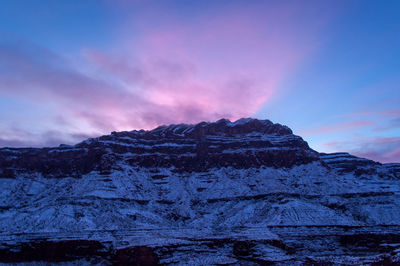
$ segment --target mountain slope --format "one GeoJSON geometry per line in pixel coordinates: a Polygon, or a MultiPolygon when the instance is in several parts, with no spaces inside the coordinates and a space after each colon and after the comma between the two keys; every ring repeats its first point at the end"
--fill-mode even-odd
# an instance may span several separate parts
{"type": "MultiPolygon", "coordinates": [[[[6,148],[0,149],[0,229],[2,248],[0,258],[15,258],[18,262],[27,253],[25,245],[36,251],[63,241],[92,241],[97,248],[92,253],[59,255],[55,260],[78,260],[86,256],[105,264],[128,258],[139,259],[141,252],[161,263],[176,263],[181,262],[198,264],[231,263],[260,263],[279,260],[284,264],[311,260],[349,263],[353,261],[364,262],[384,259],[397,260],[396,243],[400,243],[400,235],[396,233],[400,227],[400,169],[399,164],[382,164],[343,153],[321,154],[311,149],[301,137],[294,135],[288,127],[265,120],[241,119],[235,122],[222,119],[213,123],[162,126],[150,131],[114,132],[110,135],[87,140],[76,145],[37,149],[28,148],[22,149],[6,148]],[[317,245],[318,240],[330,244],[330,252],[317,245]],[[355,243],[361,248],[363,242],[368,242],[363,251],[353,247],[355,243]],[[353,243],[345,237],[350,234],[359,242],[353,243]],[[122,252],[129,252],[128,256],[118,256],[122,252]]],[[[29,256],[23,260],[46,260],[29,256]]],[[[56,250],[64,250],[62,246],[56,246],[56,250]]]]}

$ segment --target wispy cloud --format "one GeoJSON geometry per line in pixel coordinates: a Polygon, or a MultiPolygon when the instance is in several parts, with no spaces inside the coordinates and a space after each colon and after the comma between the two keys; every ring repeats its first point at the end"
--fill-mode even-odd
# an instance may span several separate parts
{"type": "Polygon", "coordinates": [[[372,121],[362,120],[358,120],[354,121],[349,121],[338,123],[331,125],[326,125],[314,128],[308,129],[302,131],[301,134],[305,136],[312,136],[324,134],[328,133],[345,131],[358,129],[366,127],[376,126],[376,123],[372,121]]]}
{"type": "Polygon", "coordinates": [[[381,125],[374,128],[373,131],[378,132],[383,132],[400,129],[400,114],[398,118],[396,118],[392,119],[381,125]]]}
{"type": "Polygon", "coordinates": [[[384,163],[396,162],[400,162],[400,137],[365,137],[359,136],[358,138],[351,141],[336,141],[323,144],[328,148],[333,151],[344,151],[349,152],[357,156],[368,158],[377,161],[384,163]]]}
{"type": "Polygon", "coordinates": [[[336,116],[337,117],[358,117],[356,118],[365,117],[399,117],[400,115],[400,109],[388,109],[386,110],[375,110],[361,111],[350,113],[345,114],[336,116]]]}
{"type": "MultiPolygon", "coordinates": [[[[197,19],[186,19],[184,24],[178,14],[164,14],[157,20],[161,25],[154,25],[154,9],[148,10],[128,19],[123,28],[135,27],[136,35],[125,29],[111,49],[103,50],[83,46],[82,54],[76,56],[74,60],[44,47],[26,41],[10,44],[0,43],[0,94],[16,99],[27,99],[45,104],[54,103],[54,113],[49,114],[57,126],[60,121],[67,123],[62,128],[68,130],[75,125],[80,125],[71,134],[78,132],[105,133],[115,130],[128,130],[140,128],[150,128],[162,124],[186,122],[192,123],[204,120],[214,120],[223,117],[233,119],[252,115],[278,91],[281,84],[302,59],[315,49],[316,44],[313,37],[317,26],[311,19],[306,26],[308,30],[298,34],[296,19],[304,13],[300,6],[275,5],[271,8],[254,5],[247,7],[232,5],[231,7],[199,15],[197,19]]],[[[47,128],[35,136],[51,138],[44,133],[57,129],[47,128]]],[[[23,137],[6,141],[24,141],[23,137]]],[[[18,126],[23,128],[23,120],[18,126]]]]}
{"type": "Polygon", "coordinates": [[[39,133],[35,133],[25,129],[13,127],[14,128],[9,129],[1,127],[0,130],[0,147],[48,147],[57,146],[60,144],[74,144],[83,140],[92,137],[96,136],[84,133],[75,133],[67,132],[56,130],[50,130],[43,132],[39,133]]]}

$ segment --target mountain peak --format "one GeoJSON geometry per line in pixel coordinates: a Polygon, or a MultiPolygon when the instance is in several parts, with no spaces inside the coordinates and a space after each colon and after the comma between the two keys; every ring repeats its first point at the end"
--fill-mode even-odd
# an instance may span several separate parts
{"type": "Polygon", "coordinates": [[[180,261],[186,264],[246,264],[250,259],[263,264],[276,261],[282,264],[294,263],[295,256],[305,264],[314,262],[309,258],[325,258],[315,261],[331,264],[344,261],[330,256],[334,262],[326,261],[326,248],[318,243],[327,243],[337,256],[341,251],[348,259],[345,264],[361,264],[370,263],[379,250],[382,258],[388,254],[397,254],[389,262],[400,261],[398,249],[400,221],[399,184],[400,164],[384,165],[345,153],[321,154],[311,149],[301,137],[294,135],[288,127],[265,120],[243,118],[233,122],[226,119],[192,125],[182,124],[163,126],[147,131],[116,132],[88,140],[73,146],[66,145],[50,148],[0,148],[0,262],[16,262],[29,263],[28,259],[58,261],[76,259],[77,264],[99,262],[106,264],[118,264],[119,259],[128,258],[123,264],[134,264],[136,257],[153,255],[162,265],[180,261]],[[362,260],[355,261],[354,255],[360,254],[362,260]],[[203,255],[193,262],[188,259],[203,255]],[[317,231],[319,242],[314,242],[317,231]],[[213,255],[218,259],[209,261],[213,255]],[[353,254],[349,252],[356,245],[353,254]],[[181,236],[188,235],[190,239],[181,236]]]}
{"type": "Polygon", "coordinates": [[[286,126],[279,124],[275,124],[269,120],[261,120],[253,118],[242,118],[232,122],[228,119],[223,118],[214,122],[203,122],[196,124],[176,124],[160,126],[152,130],[143,132],[144,134],[148,134],[160,136],[171,136],[173,135],[199,138],[209,135],[235,135],[258,134],[276,135],[280,136],[293,134],[292,133],[291,129],[286,126]]]}

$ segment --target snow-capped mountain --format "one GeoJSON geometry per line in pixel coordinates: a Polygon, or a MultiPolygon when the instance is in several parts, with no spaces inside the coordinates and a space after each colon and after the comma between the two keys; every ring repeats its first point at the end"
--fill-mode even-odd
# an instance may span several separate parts
{"type": "Polygon", "coordinates": [[[195,264],[199,265],[222,264],[250,264],[342,263],[346,264],[400,262],[400,164],[383,164],[344,153],[324,154],[313,151],[302,138],[293,134],[288,127],[268,121],[247,118],[232,122],[224,119],[211,123],[204,122],[194,125],[183,124],[164,126],[148,131],[114,132],[108,135],[86,140],[73,146],[63,145],[53,148],[0,148],[0,261],[7,262],[41,261],[110,264],[195,264]]]}

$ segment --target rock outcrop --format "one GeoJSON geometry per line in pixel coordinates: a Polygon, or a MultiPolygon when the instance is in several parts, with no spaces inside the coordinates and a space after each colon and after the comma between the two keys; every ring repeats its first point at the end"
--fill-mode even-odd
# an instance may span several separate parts
{"type": "Polygon", "coordinates": [[[130,166],[175,168],[176,171],[194,171],[198,172],[213,168],[232,166],[239,169],[264,166],[281,167],[288,167],[312,162],[319,159],[318,153],[310,149],[305,141],[300,137],[294,135],[288,127],[273,123],[268,120],[242,119],[232,123],[224,118],[214,123],[208,123],[204,122],[196,125],[178,125],[162,126],[150,131],[114,132],[110,135],[87,140],[74,146],[61,145],[55,148],[29,149],[14,149],[10,148],[0,149],[0,167],[3,171],[1,177],[12,177],[19,173],[39,173],[46,177],[63,177],[72,176],[79,177],[92,171],[108,172],[117,168],[118,161],[124,160],[129,162],[130,166]]]}
{"type": "Polygon", "coordinates": [[[342,263],[346,264],[400,262],[399,250],[400,208],[400,164],[383,164],[344,153],[324,154],[313,151],[302,138],[293,134],[288,127],[265,120],[243,119],[233,122],[224,119],[211,123],[204,122],[194,125],[178,125],[162,126],[149,131],[114,132],[109,135],[93,138],[72,146],[64,145],[52,148],[0,148],[0,262],[47,261],[51,262],[72,261],[82,264],[197,264],[201,265],[231,263],[235,264],[342,263]]]}

